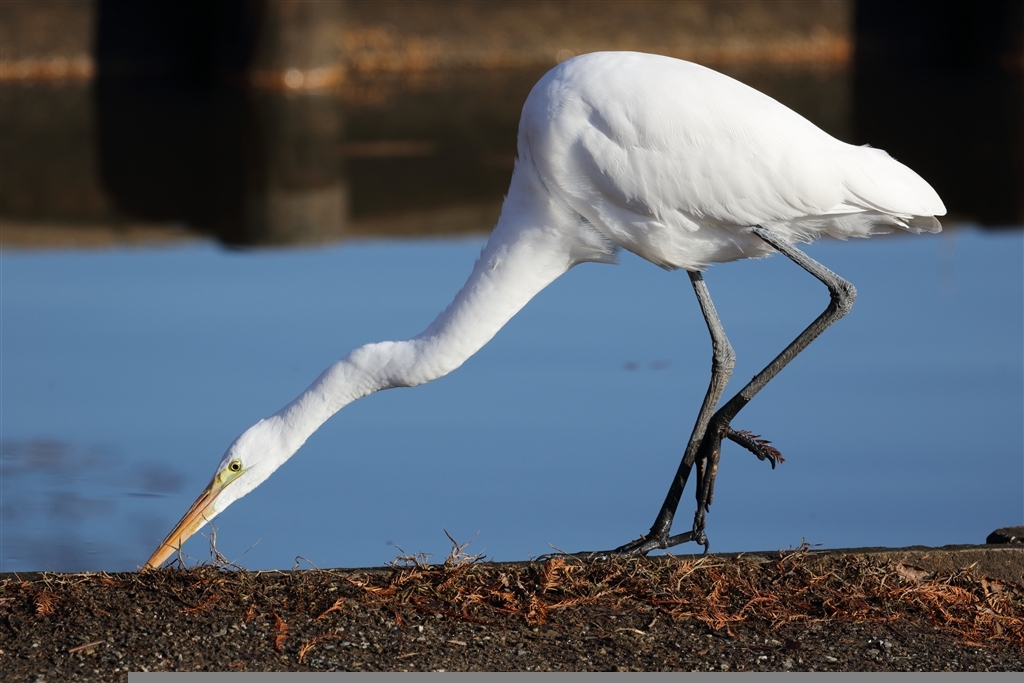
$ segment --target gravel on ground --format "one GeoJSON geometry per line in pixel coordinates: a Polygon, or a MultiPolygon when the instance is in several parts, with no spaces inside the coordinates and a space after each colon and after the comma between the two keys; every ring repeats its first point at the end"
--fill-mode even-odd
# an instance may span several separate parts
{"type": "Polygon", "coordinates": [[[1024,671],[1024,549],[1019,545],[816,552],[812,551],[675,557],[588,563],[560,555],[542,562],[496,564],[465,555],[459,548],[441,565],[410,556],[388,568],[251,572],[220,564],[131,573],[0,575],[0,679],[8,682],[58,680],[125,681],[128,671],[393,671],[398,670],[603,671],[729,670],[942,671],[1024,671]]]}

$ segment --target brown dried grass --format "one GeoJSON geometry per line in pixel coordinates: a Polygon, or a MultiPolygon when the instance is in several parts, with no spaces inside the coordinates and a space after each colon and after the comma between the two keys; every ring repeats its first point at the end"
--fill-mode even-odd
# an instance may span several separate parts
{"type": "Polygon", "coordinates": [[[411,565],[394,566],[390,574],[372,573],[347,579],[363,591],[363,601],[385,607],[398,615],[405,610],[442,614],[485,624],[492,613],[517,615],[530,625],[544,624],[552,611],[584,605],[599,605],[618,611],[654,609],[675,620],[694,619],[719,632],[741,624],[766,625],[775,628],[796,622],[869,622],[890,623],[905,617],[928,619],[935,627],[952,632],[967,645],[998,640],[1024,646],[1024,587],[975,575],[970,569],[939,577],[893,561],[815,556],[814,552],[796,551],[767,562],[705,558],[694,560],[671,558],[584,563],[569,557],[554,557],[542,563],[508,566],[479,563],[476,558],[450,559],[434,567],[421,560],[411,565]]]}
{"type": "Polygon", "coordinates": [[[32,580],[13,578],[0,581],[0,617],[26,624],[64,623],[83,615],[135,619],[135,605],[145,606],[144,620],[181,617],[200,623],[228,619],[243,624],[256,623],[275,653],[298,651],[302,657],[334,640],[355,641],[340,628],[344,619],[374,611],[392,616],[397,627],[419,620],[418,615],[437,615],[491,627],[517,620],[533,628],[567,613],[574,619],[613,614],[638,614],[645,620],[696,621],[723,635],[733,635],[739,627],[766,630],[792,625],[878,623],[898,632],[900,628],[936,628],[969,645],[1024,647],[1024,585],[988,578],[971,568],[939,574],[879,556],[826,554],[803,550],[754,559],[716,557],[643,559],[588,563],[569,556],[556,556],[542,562],[499,564],[484,562],[453,541],[451,554],[441,564],[431,564],[426,555],[402,556],[389,569],[273,572],[235,571],[225,564],[127,574],[44,574],[32,580]]]}

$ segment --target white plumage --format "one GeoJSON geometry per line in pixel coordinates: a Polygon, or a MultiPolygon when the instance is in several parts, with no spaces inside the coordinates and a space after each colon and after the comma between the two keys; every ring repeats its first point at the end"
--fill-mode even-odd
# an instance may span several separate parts
{"type": "Polygon", "coordinates": [[[594,53],[569,60],[547,74],[534,88],[524,107],[519,139],[520,159],[530,158],[546,188],[612,242],[662,266],[701,270],[708,264],[767,254],[772,250],[748,231],[753,224],[773,228],[790,241],[808,241],[826,234],[836,237],[865,236],[897,227],[935,232],[941,228],[933,216],[946,212],[936,192],[919,176],[881,150],[842,143],[773,99],[737,81],[699,65],[660,56],[636,53],[594,53]]]}
{"type": "MultiPolygon", "coordinates": [[[[518,142],[519,156],[499,221],[464,287],[449,306],[423,333],[410,340],[365,345],[331,366],[293,402],[243,433],[227,450],[212,482],[146,564],[157,567],[203,524],[268,478],[325,420],[350,402],[381,389],[421,384],[451,372],[483,346],[531,298],[574,265],[585,261],[610,262],[622,247],[662,267],[687,269],[698,288],[698,271],[712,263],[773,254],[769,239],[807,269],[785,244],[809,241],[825,235],[842,238],[887,232],[896,227],[915,232],[941,230],[935,217],[946,212],[937,194],[920,176],[882,151],[840,142],[781,104],[746,85],[701,66],[661,56],[636,53],[597,53],[576,57],[551,70],[533,88],[523,109],[518,142]]],[[[688,451],[695,450],[709,421],[699,419],[688,451]]],[[[706,400],[713,409],[721,390],[706,400]]],[[[711,308],[709,327],[718,324],[711,308]]]]}

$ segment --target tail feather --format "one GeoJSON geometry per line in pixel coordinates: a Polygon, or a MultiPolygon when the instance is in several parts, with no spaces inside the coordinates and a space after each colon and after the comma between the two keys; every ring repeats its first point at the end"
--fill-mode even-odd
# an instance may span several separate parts
{"type": "Polygon", "coordinates": [[[941,230],[940,223],[933,217],[945,215],[946,208],[936,192],[922,177],[905,165],[894,159],[883,150],[866,147],[855,147],[858,163],[852,164],[846,183],[849,198],[846,203],[904,219],[896,224],[913,232],[937,232],[941,230]]]}
{"type": "MultiPolygon", "coordinates": [[[[901,220],[902,224],[901,227],[910,232],[919,234],[923,232],[932,233],[936,233],[941,232],[942,228],[940,221],[934,216],[912,216],[901,220]]],[[[943,211],[938,215],[943,215],[945,212],[943,206],[943,211]]]]}

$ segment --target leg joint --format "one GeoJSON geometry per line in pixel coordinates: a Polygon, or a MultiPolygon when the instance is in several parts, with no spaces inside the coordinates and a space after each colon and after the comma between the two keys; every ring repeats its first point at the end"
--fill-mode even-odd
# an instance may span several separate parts
{"type": "Polygon", "coordinates": [[[830,286],[832,302],[841,317],[850,311],[857,297],[857,291],[854,285],[843,278],[837,277],[831,288],[830,286]]]}
{"type": "Polygon", "coordinates": [[[736,358],[736,354],[733,348],[727,339],[720,341],[716,340],[713,345],[713,365],[718,369],[730,372],[734,369],[736,358]]]}

